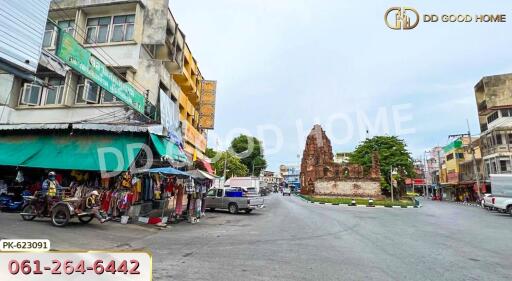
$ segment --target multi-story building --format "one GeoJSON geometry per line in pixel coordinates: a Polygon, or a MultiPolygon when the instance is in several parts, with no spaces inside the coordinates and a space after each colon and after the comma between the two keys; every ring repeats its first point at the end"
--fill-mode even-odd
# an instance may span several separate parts
{"type": "Polygon", "coordinates": [[[339,152],[334,155],[334,161],[335,163],[344,164],[348,164],[350,161],[350,157],[351,153],[349,152],[339,152]]]}
{"type": "Polygon", "coordinates": [[[263,180],[267,185],[269,187],[277,186],[280,182],[280,178],[274,172],[270,171],[261,171],[260,178],[264,179],[263,180]]]}
{"type": "Polygon", "coordinates": [[[463,145],[465,153],[468,157],[467,159],[459,164],[459,184],[465,197],[471,201],[476,201],[478,198],[478,189],[477,182],[481,182],[480,183],[480,192],[484,193],[488,192],[488,185],[486,185],[483,176],[483,163],[481,154],[480,143],[480,138],[477,136],[473,136],[471,146],[468,144],[463,145]],[[474,163],[476,163],[477,174],[475,173],[474,163]],[[472,149],[474,152],[475,161],[473,161],[472,149]],[[477,180],[477,176],[478,174],[478,181],[477,180]]]}
{"type": "Polygon", "coordinates": [[[459,137],[452,141],[447,145],[443,147],[443,150],[445,155],[441,173],[440,181],[442,188],[442,195],[444,199],[451,200],[457,200],[460,193],[457,189],[459,187],[460,181],[459,177],[460,171],[460,164],[470,158],[470,154],[464,149],[464,145],[469,145],[469,137],[459,137]]]}
{"type": "MultiPolygon", "coordinates": [[[[439,171],[445,156],[444,154],[443,147],[437,146],[426,152],[425,156],[426,166],[425,173],[425,177],[427,185],[431,187],[431,191],[437,190],[440,186],[440,182],[439,178],[440,174],[439,171]]],[[[432,191],[431,194],[435,194],[432,191]]]]}
{"type": "Polygon", "coordinates": [[[512,152],[511,148],[512,140],[512,97],[510,87],[512,80],[512,74],[504,74],[484,77],[474,87],[478,112],[481,134],[480,140],[484,171],[483,175],[486,182],[488,182],[490,174],[512,173],[512,152]]]}
{"type": "Polygon", "coordinates": [[[179,100],[179,107],[180,119],[183,125],[184,138],[185,142],[185,151],[192,155],[197,155],[197,157],[204,158],[204,154],[207,144],[207,135],[205,130],[199,128],[199,109],[200,97],[203,85],[202,82],[204,79],[198,67],[197,63],[186,43],[184,46],[184,57],[183,66],[180,72],[173,74],[173,79],[177,82],[183,94],[179,100]]]}
{"type": "Polygon", "coordinates": [[[300,188],[300,166],[297,164],[292,164],[288,165],[280,165],[280,174],[283,179],[287,184],[292,185],[296,188],[300,188]]]}
{"type": "MultiPolygon", "coordinates": [[[[185,40],[185,36],[170,11],[168,0],[52,0],[42,43],[44,57],[39,64],[34,79],[14,76],[10,80],[2,79],[0,89],[10,94],[7,102],[0,103],[1,119],[0,129],[15,133],[21,130],[46,130],[44,134],[77,132],[82,130],[85,134],[108,133],[113,139],[128,135],[137,135],[137,141],[145,141],[144,134],[156,135],[156,142],[165,142],[161,138],[170,137],[171,141],[182,143],[190,158],[201,158],[206,148],[206,133],[199,125],[199,103],[204,80],[185,40]]],[[[177,151],[162,151],[161,146],[154,144],[164,157],[177,151]]]]}

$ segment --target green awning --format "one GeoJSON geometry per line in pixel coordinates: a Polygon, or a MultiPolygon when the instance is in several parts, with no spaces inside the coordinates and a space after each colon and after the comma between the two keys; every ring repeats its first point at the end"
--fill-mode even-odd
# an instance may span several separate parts
{"type": "Polygon", "coordinates": [[[188,160],[185,154],[176,144],[171,142],[166,138],[154,134],[150,134],[151,138],[152,141],[158,153],[163,157],[167,157],[172,160],[180,162],[187,162],[188,160]]]}
{"type": "Polygon", "coordinates": [[[449,144],[447,146],[443,147],[444,152],[447,153],[451,151],[462,147],[463,144],[461,139],[457,139],[455,140],[449,144]]]}
{"type": "Polygon", "coordinates": [[[126,171],[141,150],[142,146],[145,142],[145,137],[120,135],[13,135],[9,136],[0,136],[0,165],[55,169],[99,171],[126,171]]]}

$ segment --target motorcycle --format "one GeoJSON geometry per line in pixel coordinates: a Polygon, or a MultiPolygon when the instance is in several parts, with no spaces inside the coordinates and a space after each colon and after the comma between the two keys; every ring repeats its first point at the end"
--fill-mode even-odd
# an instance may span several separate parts
{"type": "Polygon", "coordinates": [[[23,197],[24,196],[29,196],[30,192],[26,190],[22,192],[21,196],[13,196],[5,194],[1,194],[0,197],[0,210],[5,211],[9,211],[14,212],[19,211],[25,206],[26,202],[23,197]]]}
{"type": "Polygon", "coordinates": [[[86,224],[90,222],[94,219],[94,215],[91,210],[85,210],[87,198],[80,198],[60,199],[60,196],[56,196],[52,197],[44,195],[37,191],[33,196],[23,196],[27,202],[20,214],[23,220],[28,221],[33,221],[36,217],[43,218],[50,218],[53,226],[62,227],[66,226],[73,217],[77,217],[81,223],[86,224]]]}

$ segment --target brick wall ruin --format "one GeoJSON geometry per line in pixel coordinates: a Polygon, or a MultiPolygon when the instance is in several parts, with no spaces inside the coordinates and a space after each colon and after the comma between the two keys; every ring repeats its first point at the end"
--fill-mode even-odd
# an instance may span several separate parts
{"type": "Polygon", "coordinates": [[[320,125],[315,125],[307,138],[301,165],[301,193],[307,195],[343,196],[356,197],[381,197],[380,180],[380,164],[377,151],[372,156],[372,168],[366,169],[360,165],[335,163],[331,144],[329,139],[320,125]]]}

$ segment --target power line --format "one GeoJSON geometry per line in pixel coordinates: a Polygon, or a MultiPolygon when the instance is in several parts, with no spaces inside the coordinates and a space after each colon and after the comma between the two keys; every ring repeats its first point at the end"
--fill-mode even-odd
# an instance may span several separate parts
{"type": "MultiPolygon", "coordinates": [[[[127,106],[125,105],[124,107],[115,111],[109,112],[105,112],[100,109],[97,107],[91,107],[103,113],[97,116],[98,117],[111,114],[113,118],[114,116],[115,118],[115,114],[118,112],[124,111],[127,106]]],[[[75,98],[76,100],[76,95],[78,95],[78,91],[75,91],[76,90],[70,87],[72,86],[68,83],[64,83],[63,86],[69,91],[73,91],[75,92],[75,98]]],[[[84,119],[76,121],[74,122],[82,122],[90,120],[96,117],[92,117],[89,119],[84,119]]],[[[48,60],[49,63],[55,68],[56,68],[52,61],[50,60],[48,60]]],[[[51,85],[52,88],[56,86],[52,85],[51,85]]],[[[102,98],[100,97],[98,96],[98,98],[102,98]]]]}
{"type": "MultiPolygon", "coordinates": [[[[98,50],[98,55],[102,58],[109,63],[111,63],[108,59],[103,56],[102,53],[107,56],[112,60],[114,65],[121,65],[114,60],[107,52],[100,47],[99,46],[91,45],[91,48],[98,50]],[[100,51],[102,52],[101,54],[100,51]]],[[[86,31],[80,27],[75,23],[73,27],[75,30],[75,34],[76,34],[81,38],[87,41],[86,37],[83,37],[85,36],[79,33],[82,32],[82,33],[86,35],[86,31]],[[78,29],[79,32],[76,32],[76,29],[78,29]]],[[[71,18],[71,16],[65,12],[65,10],[56,2],[51,2],[56,5],[59,9],[54,9],[55,12],[60,13],[61,17],[63,14],[65,18],[71,18]]],[[[149,92],[152,92],[148,89],[147,89],[142,85],[134,78],[133,77],[133,82],[135,83],[149,93],[149,92]]],[[[111,68],[113,71],[115,73],[122,78],[127,81],[128,79],[120,73],[114,68],[111,68]]],[[[135,111],[136,115],[137,113],[139,114],[150,121],[153,121],[150,117],[135,111]]],[[[95,38],[93,43],[97,45],[97,38],[95,38]]],[[[146,101],[148,101],[148,97],[146,95],[146,101]]]]}

